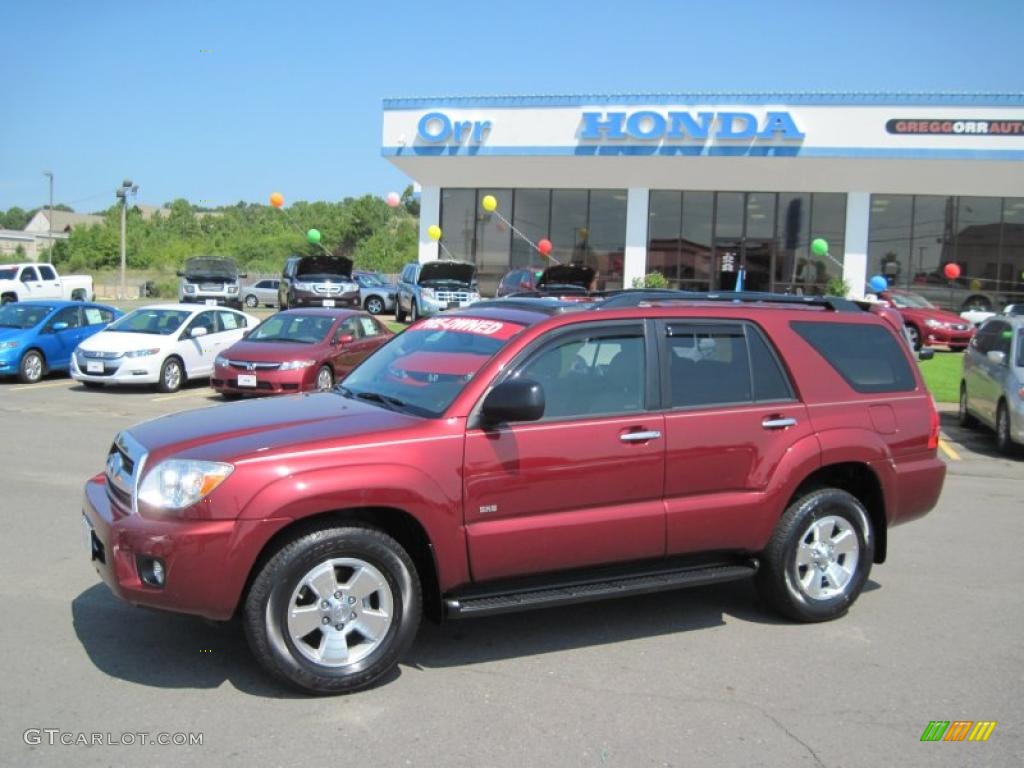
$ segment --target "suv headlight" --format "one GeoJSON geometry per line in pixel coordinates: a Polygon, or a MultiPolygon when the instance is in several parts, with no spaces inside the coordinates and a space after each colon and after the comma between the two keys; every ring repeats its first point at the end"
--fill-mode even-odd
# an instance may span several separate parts
{"type": "Polygon", "coordinates": [[[124,356],[128,358],[136,358],[154,355],[160,352],[160,348],[151,348],[147,349],[135,350],[124,353],[124,356]]]}
{"type": "Polygon", "coordinates": [[[139,500],[150,506],[163,509],[178,510],[192,506],[207,496],[231,474],[234,468],[231,464],[207,461],[171,459],[160,463],[147,474],[139,489],[139,500]]]}
{"type": "Polygon", "coordinates": [[[281,364],[279,370],[285,371],[303,369],[316,365],[317,360],[307,359],[305,360],[299,360],[287,361],[281,364]]]}
{"type": "Polygon", "coordinates": [[[218,355],[215,359],[215,365],[221,367],[227,367],[229,363],[227,358],[222,355],[218,355]]]}
{"type": "Polygon", "coordinates": [[[196,293],[196,286],[192,284],[185,284],[183,287],[183,293],[196,293]]]}
{"type": "Polygon", "coordinates": [[[434,288],[421,288],[421,296],[426,299],[430,299],[432,300],[436,298],[436,294],[434,288]]]}
{"type": "Polygon", "coordinates": [[[227,288],[227,293],[231,294],[236,293],[238,293],[239,289],[238,286],[234,285],[229,285],[227,288]]]}
{"type": "Polygon", "coordinates": [[[296,290],[303,291],[313,291],[312,283],[304,282],[294,282],[292,287],[296,290]]]}

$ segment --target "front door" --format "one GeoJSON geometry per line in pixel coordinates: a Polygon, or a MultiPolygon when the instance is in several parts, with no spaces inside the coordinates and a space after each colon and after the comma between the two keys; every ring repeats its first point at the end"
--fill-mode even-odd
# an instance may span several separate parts
{"type": "Polygon", "coordinates": [[[742,270],[742,290],[765,292],[771,291],[773,286],[772,276],[774,264],[774,243],[770,240],[746,239],[720,239],[715,241],[715,257],[712,290],[721,291],[735,291],[742,270]]]}
{"type": "Polygon", "coordinates": [[[551,341],[511,374],[539,381],[545,393],[545,413],[540,421],[468,430],[464,474],[465,518],[473,577],[476,581],[663,556],[665,549],[665,513],[662,499],[665,469],[664,417],[647,409],[647,355],[643,322],[605,324],[551,341]]]}

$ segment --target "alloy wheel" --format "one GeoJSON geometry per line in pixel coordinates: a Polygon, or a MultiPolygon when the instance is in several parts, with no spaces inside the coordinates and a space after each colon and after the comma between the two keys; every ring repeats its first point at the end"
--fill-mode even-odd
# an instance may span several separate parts
{"type": "Polygon", "coordinates": [[[855,575],[860,556],[860,549],[857,533],[852,524],[844,517],[830,515],[812,521],[798,540],[793,562],[794,574],[794,584],[809,600],[828,600],[845,594],[855,575]]]}

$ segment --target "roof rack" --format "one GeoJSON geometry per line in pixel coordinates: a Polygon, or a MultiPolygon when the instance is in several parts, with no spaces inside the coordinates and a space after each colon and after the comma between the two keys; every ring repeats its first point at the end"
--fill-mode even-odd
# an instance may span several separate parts
{"type": "Polygon", "coordinates": [[[563,312],[585,308],[587,305],[577,302],[565,302],[556,297],[542,296],[517,295],[514,297],[487,299],[476,302],[473,306],[478,309],[490,308],[505,309],[513,309],[555,315],[563,312]]]}
{"type": "Polygon", "coordinates": [[[733,303],[765,303],[822,307],[839,312],[863,311],[856,303],[845,298],[830,296],[805,296],[764,292],[701,292],[666,289],[627,289],[612,294],[600,303],[593,305],[594,309],[611,309],[631,307],[647,302],[674,300],[733,303]]]}

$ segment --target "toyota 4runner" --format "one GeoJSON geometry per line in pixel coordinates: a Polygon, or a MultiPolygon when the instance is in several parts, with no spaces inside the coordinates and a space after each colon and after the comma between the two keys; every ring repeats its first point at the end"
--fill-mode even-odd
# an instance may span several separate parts
{"type": "Polygon", "coordinates": [[[589,303],[542,299],[499,299],[419,321],[365,360],[332,392],[235,404],[166,416],[118,433],[104,469],[86,484],[82,523],[91,559],[111,591],[133,604],[225,620],[240,615],[253,652],[274,676],[309,692],[336,693],[366,688],[391,670],[414,640],[421,616],[458,618],[753,578],[767,604],[793,621],[823,621],[842,615],[858,598],[873,564],[886,560],[888,527],[922,516],[937,504],[946,469],[937,456],[939,417],[895,320],[846,300],[748,294],[712,295],[629,291],[589,303]]]}

